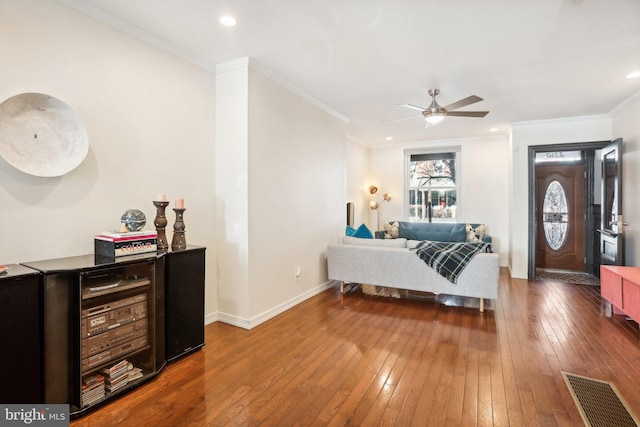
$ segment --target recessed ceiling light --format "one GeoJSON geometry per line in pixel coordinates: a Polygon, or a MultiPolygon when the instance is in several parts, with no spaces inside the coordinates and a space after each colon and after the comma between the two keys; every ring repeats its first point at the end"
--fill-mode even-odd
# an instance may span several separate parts
{"type": "Polygon", "coordinates": [[[225,26],[235,26],[236,24],[236,19],[231,16],[227,15],[220,17],[220,23],[225,26]]]}
{"type": "Polygon", "coordinates": [[[389,136],[388,135],[385,139],[388,141],[394,140],[393,139],[393,137],[389,136]]]}
{"type": "Polygon", "coordinates": [[[635,71],[626,75],[626,78],[631,79],[640,77],[640,71],[635,71]]]}
{"type": "Polygon", "coordinates": [[[492,132],[497,132],[498,130],[498,128],[497,128],[493,127],[495,128],[490,128],[489,131],[492,132]]]}

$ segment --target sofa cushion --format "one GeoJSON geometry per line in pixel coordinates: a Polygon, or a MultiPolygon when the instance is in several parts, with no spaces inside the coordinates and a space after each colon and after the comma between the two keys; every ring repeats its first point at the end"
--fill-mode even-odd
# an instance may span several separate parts
{"type": "Polygon", "coordinates": [[[357,228],[353,234],[351,234],[352,237],[363,238],[373,239],[373,235],[367,226],[363,223],[357,228]]]}
{"type": "MultiPolygon", "coordinates": [[[[409,240],[426,241],[424,240],[450,242],[463,242],[467,241],[467,224],[463,223],[435,223],[398,221],[399,237],[409,240]]],[[[485,234],[482,239],[489,244],[492,239],[485,234]]],[[[473,226],[477,226],[481,224],[470,224],[473,226]]]]}
{"type": "Polygon", "coordinates": [[[406,222],[398,222],[399,226],[398,228],[399,232],[398,237],[407,239],[408,240],[417,240],[417,238],[414,230],[413,229],[412,223],[406,222]]]}
{"type": "Polygon", "coordinates": [[[405,248],[407,245],[407,240],[403,238],[391,239],[381,239],[359,238],[351,236],[342,236],[342,244],[351,245],[379,246],[384,247],[388,247],[405,248]]]}
{"type": "Polygon", "coordinates": [[[351,236],[355,233],[356,229],[354,227],[347,225],[345,231],[345,235],[347,236],[351,236]]]}

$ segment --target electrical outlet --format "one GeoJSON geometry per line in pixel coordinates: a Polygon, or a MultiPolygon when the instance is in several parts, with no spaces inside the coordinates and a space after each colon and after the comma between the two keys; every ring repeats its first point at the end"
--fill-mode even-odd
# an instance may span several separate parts
{"type": "Polygon", "coordinates": [[[296,282],[298,282],[300,278],[301,274],[301,269],[300,267],[296,267],[295,272],[295,278],[296,282]]]}

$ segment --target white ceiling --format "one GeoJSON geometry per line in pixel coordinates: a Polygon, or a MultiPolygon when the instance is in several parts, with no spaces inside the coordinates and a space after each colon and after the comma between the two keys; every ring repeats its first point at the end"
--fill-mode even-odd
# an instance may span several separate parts
{"type": "Polygon", "coordinates": [[[349,137],[364,144],[387,144],[399,141],[420,141],[491,135],[488,129],[495,127],[504,133],[509,123],[579,116],[605,114],[640,90],[640,78],[626,79],[625,75],[640,68],[640,0],[239,0],[58,0],[80,11],[212,70],[220,63],[248,56],[272,72],[276,78],[287,82],[349,119],[349,137]],[[440,88],[438,102],[443,106],[473,94],[485,99],[462,110],[490,110],[485,118],[448,117],[439,125],[425,129],[422,117],[383,125],[385,121],[413,116],[420,113],[396,105],[406,103],[427,107],[430,101],[426,92],[431,88],[440,88]],[[223,27],[217,21],[223,14],[231,14],[238,20],[235,27],[223,27]],[[393,142],[384,141],[387,136],[393,136],[393,142]]]}

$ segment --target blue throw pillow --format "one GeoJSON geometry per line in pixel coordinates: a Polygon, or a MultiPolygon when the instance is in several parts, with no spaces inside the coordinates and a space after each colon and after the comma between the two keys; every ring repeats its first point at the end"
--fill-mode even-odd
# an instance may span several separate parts
{"type": "Polygon", "coordinates": [[[356,229],[348,225],[346,226],[345,235],[348,236],[353,236],[353,235],[356,231],[356,229]]]}
{"type": "Polygon", "coordinates": [[[373,238],[373,235],[366,225],[364,223],[359,226],[351,236],[353,237],[364,238],[373,238]]]}

